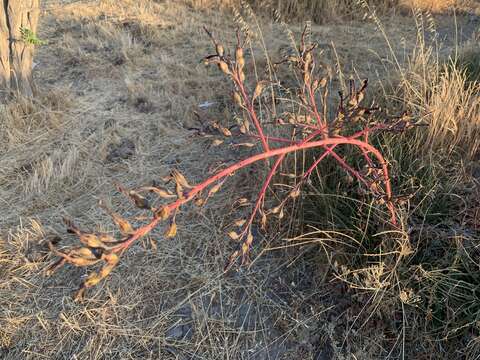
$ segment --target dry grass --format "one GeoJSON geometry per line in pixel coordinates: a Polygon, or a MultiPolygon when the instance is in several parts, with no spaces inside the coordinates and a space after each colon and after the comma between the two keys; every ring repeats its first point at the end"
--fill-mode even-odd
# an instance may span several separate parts
{"type": "MultiPolygon", "coordinates": [[[[365,14],[361,11],[363,0],[251,0],[245,0],[241,1],[229,0],[185,0],[187,4],[199,9],[210,9],[219,7],[230,8],[240,8],[242,4],[247,4],[251,6],[260,14],[265,13],[277,19],[281,18],[288,21],[293,19],[302,21],[311,20],[317,23],[331,23],[332,21],[350,19],[354,18],[359,19],[365,14]]],[[[369,0],[368,5],[375,9],[376,14],[391,14],[397,12],[405,12],[409,13],[413,9],[421,11],[428,11],[433,13],[452,12],[480,13],[480,5],[474,0],[369,0]]]]}
{"type": "MultiPolygon", "coordinates": [[[[97,200],[107,196],[125,214],[134,210],[113,192],[112,180],[134,187],[165,175],[173,165],[192,175],[193,182],[206,176],[205,163],[197,154],[209,154],[211,166],[229,154],[192,140],[186,128],[197,124],[191,112],[204,102],[213,102],[206,116],[231,119],[233,113],[218,74],[198,64],[210,45],[200,27],[221,28],[221,39],[234,39],[229,16],[214,11],[196,12],[177,2],[111,0],[53,8],[44,18],[39,36],[51,44],[38,50],[36,78],[42,93],[33,101],[20,100],[0,109],[0,199],[4,205],[0,211],[0,357],[7,359],[72,358],[93,359],[122,358],[275,359],[275,351],[284,359],[313,359],[317,356],[344,359],[380,359],[418,356],[418,348],[426,358],[475,358],[479,352],[473,323],[476,312],[475,297],[465,289],[476,286],[475,269],[458,266],[478,257],[475,228],[478,224],[478,180],[451,158],[420,157],[417,139],[385,148],[396,171],[398,192],[421,188],[405,213],[405,231],[382,234],[375,220],[380,214],[368,204],[351,199],[348,186],[338,184],[339,173],[327,170],[305,206],[305,220],[317,229],[288,241],[279,229],[277,238],[260,237],[254,249],[258,257],[251,268],[226,276],[221,275],[225,259],[234,247],[223,235],[231,222],[233,192],[250,194],[253,174],[246,173],[223,190],[223,199],[214,199],[201,215],[185,211],[177,240],[165,243],[160,230],[130,252],[120,267],[81,306],[71,302],[71,292],[83,270],[67,268],[54,278],[45,278],[42,272],[51,262],[44,241],[56,234],[63,236],[62,244],[72,243],[59,221],[63,215],[79,218],[83,226],[109,231],[108,218],[98,210],[97,200]],[[438,342],[438,330],[463,327],[473,329],[471,338],[461,332],[463,346],[438,342]],[[429,304],[450,304],[434,309],[436,334],[423,321],[429,304]],[[398,253],[373,261],[373,251],[393,249],[398,253]],[[469,303],[468,320],[449,317],[463,312],[462,302],[469,303]],[[403,272],[405,264],[416,265],[417,272],[403,272]],[[345,197],[332,195],[345,190],[345,197]],[[417,257],[407,255],[413,249],[417,257]]],[[[438,126],[418,136],[428,136],[430,131],[445,134],[440,143],[451,145],[451,139],[470,150],[464,140],[472,125],[455,116],[458,132],[444,131],[442,121],[457,105],[469,116],[467,104],[474,101],[473,90],[458,94],[435,118],[428,113],[440,99],[448,99],[449,80],[455,80],[454,94],[460,92],[461,72],[440,71],[426,78],[400,54],[410,53],[416,42],[415,24],[411,19],[392,18],[386,31],[401,65],[412,70],[407,98],[416,112],[438,126]],[[428,84],[434,84],[434,97],[416,96],[428,84]]],[[[319,41],[327,64],[334,72],[338,61],[346,77],[370,77],[372,84],[385,83],[387,72],[396,80],[394,61],[373,23],[312,26],[312,37],[319,41]]],[[[282,24],[266,24],[263,35],[275,59],[289,45],[289,39],[282,24]]],[[[252,47],[260,70],[265,63],[261,42],[252,47]]],[[[244,20],[255,32],[255,22],[247,16],[244,20]]],[[[302,26],[291,26],[297,34],[302,26]]],[[[453,29],[441,23],[449,34],[453,29]]]]}

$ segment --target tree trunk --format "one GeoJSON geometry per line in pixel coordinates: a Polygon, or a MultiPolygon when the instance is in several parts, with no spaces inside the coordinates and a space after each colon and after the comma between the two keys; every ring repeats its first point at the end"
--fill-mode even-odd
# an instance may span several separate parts
{"type": "Polygon", "coordinates": [[[0,10],[0,101],[8,95],[10,87],[10,81],[11,77],[10,68],[10,46],[9,41],[10,35],[7,17],[6,4],[7,0],[0,0],[2,8],[0,10]]]}
{"type": "Polygon", "coordinates": [[[34,45],[23,40],[21,29],[27,29],[32,33],[36,33],[40,9],[40,0],[1,0],[4,6],[0,10],[0,90],[5,96],[12,92],[21,94],[28,97],[33,96],[33,91],[32,72],[34,45]]]}

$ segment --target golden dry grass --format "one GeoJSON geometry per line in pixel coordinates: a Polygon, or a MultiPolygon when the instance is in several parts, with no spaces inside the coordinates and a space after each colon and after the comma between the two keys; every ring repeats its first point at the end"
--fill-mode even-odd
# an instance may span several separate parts
{"type": "MultiPolygon", "coordinates": [[[[109,280],[91,292],[86,303],[77,305],[70,296],[84,270],[65,268],[51,278],[45,278],[42,272],[51,262],[44,241],[56,233],[64,238],[63,243],[73,242],[60,223],[63,215],[78,218],[85,227],[112,230],[106,216],[96,207],[99,198],[107,197],[125,214],[134,210],[113,191],[113,180],[132,187],[155,180],[177,166],[195,182],[205,177],[210,166],[229,156],[229,150],[210,149],[207,143],[193,139],[187,128],[196,124],[191,112],[204,102],[214,102],[207,116],[232,118],[228,92],[220,75],[198,63],[211,46],[201,27],[206,25],[224,39],[233,39],[232,17],[214,10],[196,11],[173,0],[164,1],[106,0],[51,8],[42,23],[40,37],[49,41],[49,45],[38,50],[36,80],[41,91],[35,100],[21,100],[0,108],[0,197],[4,205],[0,213],[0,357],[7,359],[73,358],[84,359],[138,358],[167,359],[274,359],[277,352],[284,359],[344,358],[361,359],[385,358],[386,352],[380,338],[386,336],[381,327],[357,329],[370,337],[352,335],[352,325],[369,294],[352,301],[356,295],[340,282],[327,282],[331,264],[312,245],[296,246],[290,251],[278,250],[305,238],[286,241],[280,231],[277,239],[259,236],[254,250],[261,255],[252,267],[224,277],[222,267],[233,246],[223,235],[235,216],[231,205],[235,195],[252,193],[252,174],[245,173],[229,183],[201,214],[186,210],[181,219],[178,238],[165,243],[161,229],[129,252],[109,280]]],[[[312,36],[320,42],[325,64],[335,69],[338,62],[345,78],[369,76],[374,84],[385,80],[393,60],[374,24],[357,22],[312,27],[312,36]]],[[[392,18],[387,32],[398,55],[414,47],[417,33],[412,19],[392,18]]],[[[266,23],[263,35],[275,59],[290,43],[283,25],[266,23]]],[[[382,267],[371,266],[361,276],[380,289],[382,267]]],[[[330,242],[346,242],[344,234],[319,232],[330,242]]],[[[258,65],[263,64],[261,43],[253,43],[258,65]]],[[[255,22],[246,16],[243,22],[257,32],[255,22]]],[[[446,98],[439,81],[438,101],[446,98]]],[[[293,25],[293,32],[301,32],[301,25],[293,25]]],[[[426,101],[419,103],[429,112],[426,101]]]]}

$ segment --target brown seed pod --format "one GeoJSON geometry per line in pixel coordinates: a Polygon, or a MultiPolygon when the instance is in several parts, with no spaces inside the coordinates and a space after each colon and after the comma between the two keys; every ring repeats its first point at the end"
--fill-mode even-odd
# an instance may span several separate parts
{"type": "Polygon", "coordinates": [[[172,177],[176,183],[181,185],[184,188],[192,188],[192,186],[188,183],[186,179],[178,170],[174,169],[171,174],[172,177]]]}
{"type": "Polygon", "coordinates": [[[246,222],[246,220],[244,219],[240,219],[238,220],[237,220],[234,222],[235,226],[239,227],[243,226],[246,222]]]}
{"type": "Polygon", "coordinates": [[[261,95],[262,92],[265,87],[269,82],[264,80],[260,81],[259,81],[256,86],[252,97],[252,102],[261,95]]]}
{"type": "Polygon", "coordinates": [[[215,147],[220,145],[224,143],[224,140],[218,139],[216,139],[212,141],[212,145],[215,146],[215,147]]]}
{"type": "Polygon", "coordinates": [[[227,75],[231,75],[231,72],[226,62],[224,61],[220,61],[219,64],[218,63],[220,69],[223,73],[227,75]]]}
{"type": "Polygon", "coordinates": [[[210,189],[208,193],[208,197],[209,197],[218,192],[223,184],[223,181],[215,185],[210,189]]]}
{"type": "Polygon", "coordinates": [[[203,206],[205,203],[206,202],[205,199],[198,197],[194,200],[195,205],[199,207],[203,206]]]}
{"type": "Polygon", "coordinates": [[[227,137],[233,136],[232,135],[231,131],[227,128],[223,127],[220,127],[220,130],[223,135],[227,137]]]}
{"type": "Polygon", "coordinates": [[[130,198],[131,198],[135,205],[137,207],[140,209],[151,209],[151,206],[148,200],[147,199],[136,192],[132,190],[128,192],[128,194],[130,198]]]}
{"type": "Polygon", "coordinates": [[[297,187],[295,189],[290,192],[289,196],[292,198],[297,198],[300,194],[300,189],[301,188],[297,187]]]}
{"type": "Polygon", "coordinates": [[[240,143],[233,145],[239,147],[241,146],[250,148],[255,146],[255,144],[254,143],[250,143],[246,142],[248,143],[240,143]]]}
{"type": "Polygon", "coordinates": [[[168,199],[175,198],[176,196],[168,190],[160,187],[158,186],[152,186],[148,187],[143,187],[138,190],[143,191],[149,191],[154,193],[160,197],[164,199],[168,199]]]}
{"type": "Polygon", "coordinates": [[[233,97],[234,101],[238,106],[243,108],[244,107],[244,103],[242,98],[238,92],[236,91],[233,92],[233,97]]]}
{"type": "Polygon", "coordinates": [[[271,210],[272,215],[273,214],[277,214],[281,211],[283,207],[282,205],[279,205],[275,207],[271,210]]]}
{"type": "Polygon", "coordinates": [[[176,236],[177,232],[177,226],[174,220],[173,220],[171,224],[167,230],[165,234],[165,237],[168,238],[172,238],[176,236]]]}
{"type": "Polygon", "coordinates": [[[217,55],[221,57],[224,56],[224,48],[221,44],[217,43],[216,45],[216,49],[217,55]]]}
{"type": "Polygon", "coordinates": [[[113,211],[109,208],[101,201],[99,204],[102,209],[109,215],[117,226],[118,226],[121,233],[125,235],[133,234],[134,230],[131,225],[128,221],[124,219],[118,214],[113,211]]]}
{"type": "Polygon", "coordinates": [[[155,213],[155,216],[161,219],[162,220],[166,220],[170,215],[170,211],[168,207],[166,206],[162,206],[162,207],[158,209],[155,213]]]}
{"type": "Polygon", "coordinates": [[[244,54],[243,48],[237,46],[235,56],[236,57],[236,61],[239,71],[242,72],[245,65],[244,54]]]}
{"type": "Polygon", "coordinates": [[[240,238],[239,234],[238,234],[234,231],[230,231],[228,234],[229,237],[234,240],[238,240],[240,238]]]}

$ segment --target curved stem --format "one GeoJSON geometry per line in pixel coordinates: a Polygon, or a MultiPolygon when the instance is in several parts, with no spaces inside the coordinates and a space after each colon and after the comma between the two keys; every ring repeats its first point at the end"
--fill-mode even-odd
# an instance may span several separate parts
{"type": "MultiPolygon", "coordinates": [[[[182,205],[192,200],[198,194],[206,188],[221,179],[232,174],[238,170],[254,163],[265,159],[298,151],[319,147],[324,147],[330,145],[336,145],[347,144],[356,146],[367,151],[375,156],[381,165],[384,176],[385,190],[387,198],[387,206],[390,212],[392,224],[397,225],[395,207],[391,201],[392,195],[389,173],[386,162],[381,153],[373,146],[365,142],[360,140],[342,137],[336,138],[329,138],[321,140],[308,142],[301,144],[296,144],[285,147],[270,150],[250,157],[238,162],[219,172],[191,189],[184,198],[175,201],[165,206],[169,213],[172,213],[182,205]]],[[[124,242],[113,250],[117,251],[128,248],[133,242],[149,233],[163,219],[156,217],[148,224],[139,228],[124,242]]]]}

